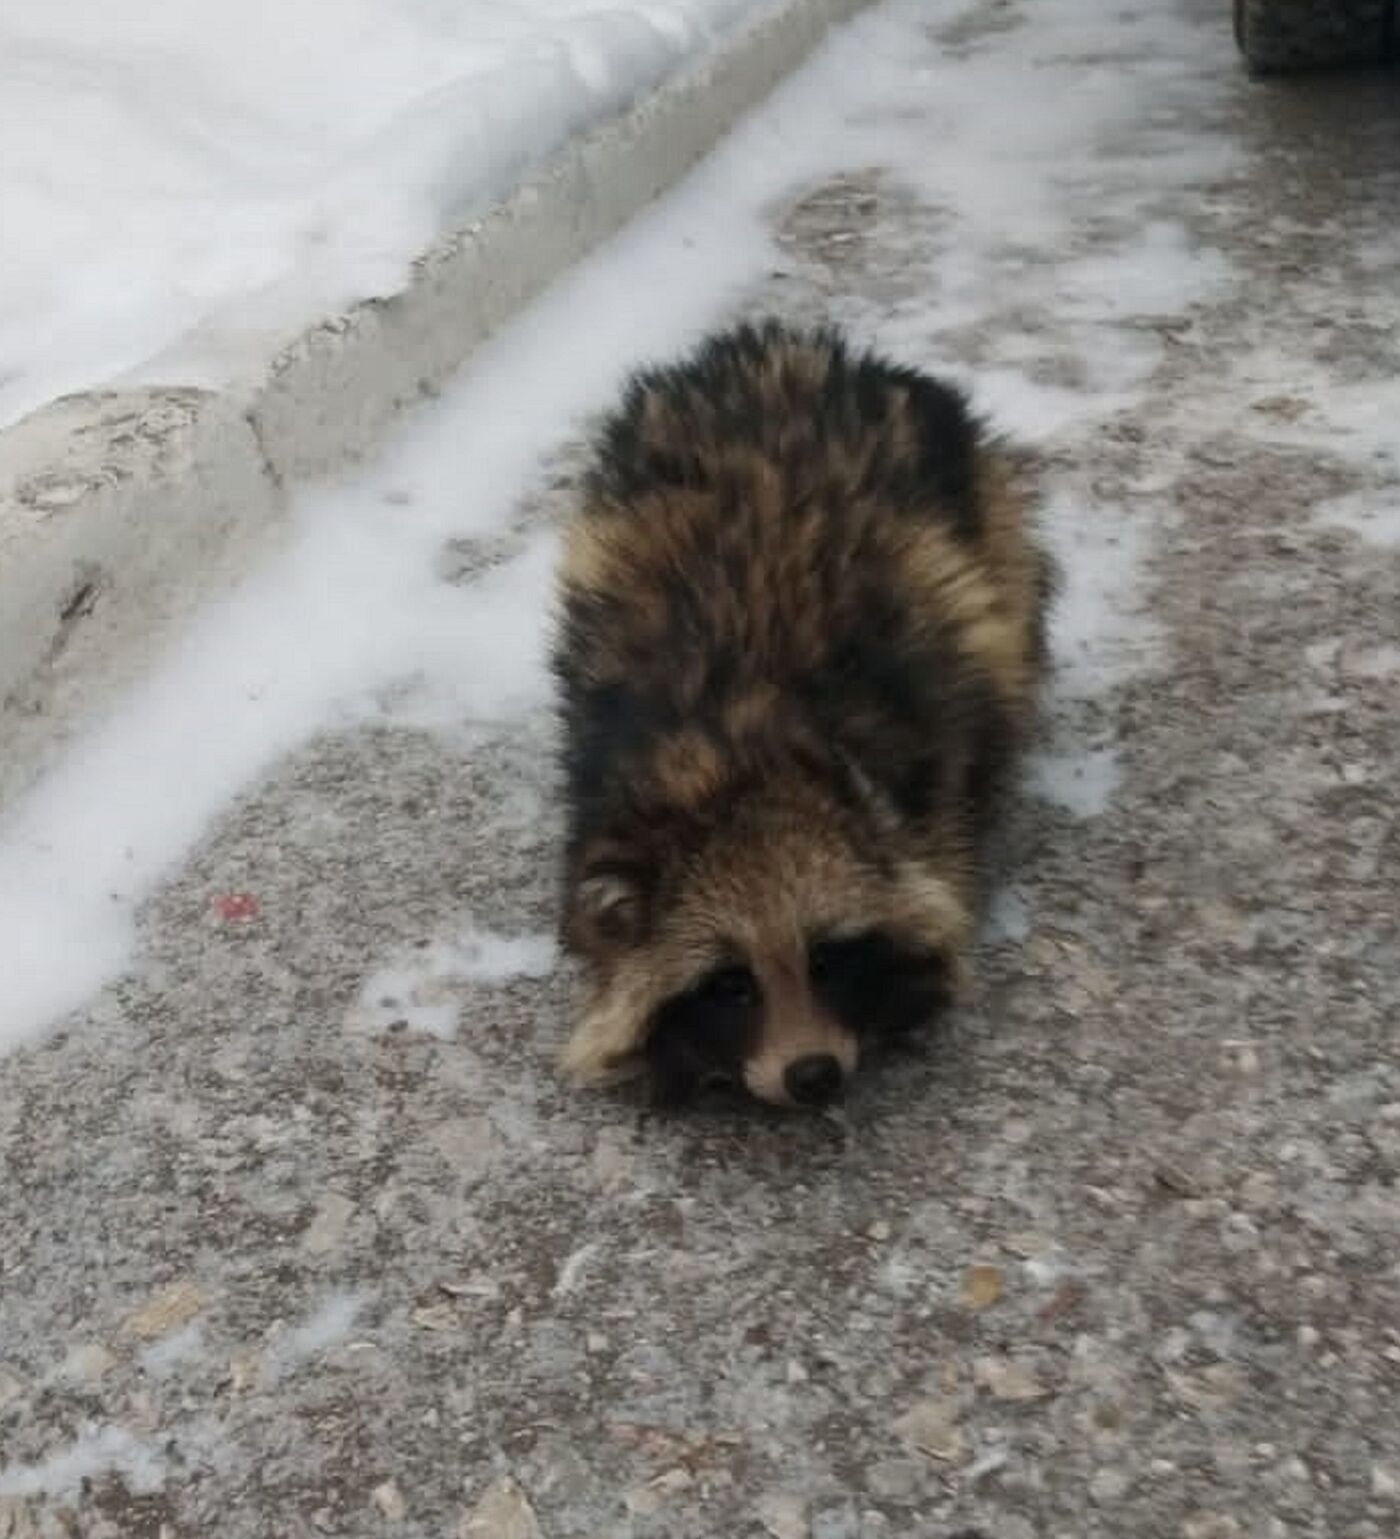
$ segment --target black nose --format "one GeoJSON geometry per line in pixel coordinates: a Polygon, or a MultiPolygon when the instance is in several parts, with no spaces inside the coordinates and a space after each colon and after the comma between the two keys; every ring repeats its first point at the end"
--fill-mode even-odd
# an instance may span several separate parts
{"type": "Polygon", "coordinates": [[[835,1056],[824,1054],[801,1057],[789,1064],[784,1071],[784,1082],[787,1093],[795,1103],[812,1106],[824,1106],[834,1100],[841,1090],[843,1078],[842,1069],[835,1056]]]}

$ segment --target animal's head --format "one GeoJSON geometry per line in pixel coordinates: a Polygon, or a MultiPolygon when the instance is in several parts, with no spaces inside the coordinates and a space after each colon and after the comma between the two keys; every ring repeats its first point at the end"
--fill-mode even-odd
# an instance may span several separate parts
{"type": "Polygon", "coordinates": [[[568,884],[564,939],[584,965],[587,994],[581,1019],[564,1053],[565,1068],[581,1083],[648,1073],[661,1099],[680,1099],[708,1082],[734,1083],[771,1104],[821,1106],[836,1099],[869,1046],[916,1032],[951,1001],[961,980],[963,953],[971,927],[961,860],[950,859],[946,878],[900,852],[900,842],[870,811],[802,785],[735,798],[717,817],[622,830],[579,851],[568,884]]]}

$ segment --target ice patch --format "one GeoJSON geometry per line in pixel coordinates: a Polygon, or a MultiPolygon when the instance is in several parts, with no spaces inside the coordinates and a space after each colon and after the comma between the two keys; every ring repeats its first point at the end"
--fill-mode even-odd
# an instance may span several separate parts
{"type": "Polygon", "coordinates": [[[1042,754],[1034,756],[1030,765],[1030,788],[1033,794],[1081,819],[1096,817],[1106,810],[1121,780],[1117,751],[1109,746],[1064,754],[1042,754]]]}
{"type": "Polygon", "coordinates": [[[85,1427],[70,1447],[34,1465],[0,1468],[0,1496],[67,1496],[76,1494],[85,1483],[109,1474],[119,1474],[132,1494],[144,1495],[162,1488],[166,1472],[165,1462],[151,1441],[136,1437],[122,1428],[108,1425],[85,1427]]]}

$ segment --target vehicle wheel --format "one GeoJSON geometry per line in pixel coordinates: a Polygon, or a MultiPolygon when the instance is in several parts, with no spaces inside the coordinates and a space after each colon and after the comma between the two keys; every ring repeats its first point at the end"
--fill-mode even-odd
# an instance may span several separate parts
{"type": "Polygon", "coordinates": [[[1396,0],[1234,0],[1235,37],[1252,73],[1263,74],[1333,65],[1375,63],[1391,56],[1395,41],[1396,0]]]}

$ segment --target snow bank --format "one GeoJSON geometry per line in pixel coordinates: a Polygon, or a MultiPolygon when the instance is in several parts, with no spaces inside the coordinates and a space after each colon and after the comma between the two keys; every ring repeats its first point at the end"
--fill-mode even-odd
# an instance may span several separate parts
{"type": "Polygon", "coordinates": [[[48,0],[0,9],[0,426],[63,392],[98,384],[139,365],[230,306],[255,310],[264,324],[291,325],[400,286],[408,263],[440,232],[504,190],[525,166],[553,152],[582,126],[626,106],[751,12],[761,0],[346,0],[178,0],[48,0]]]}

